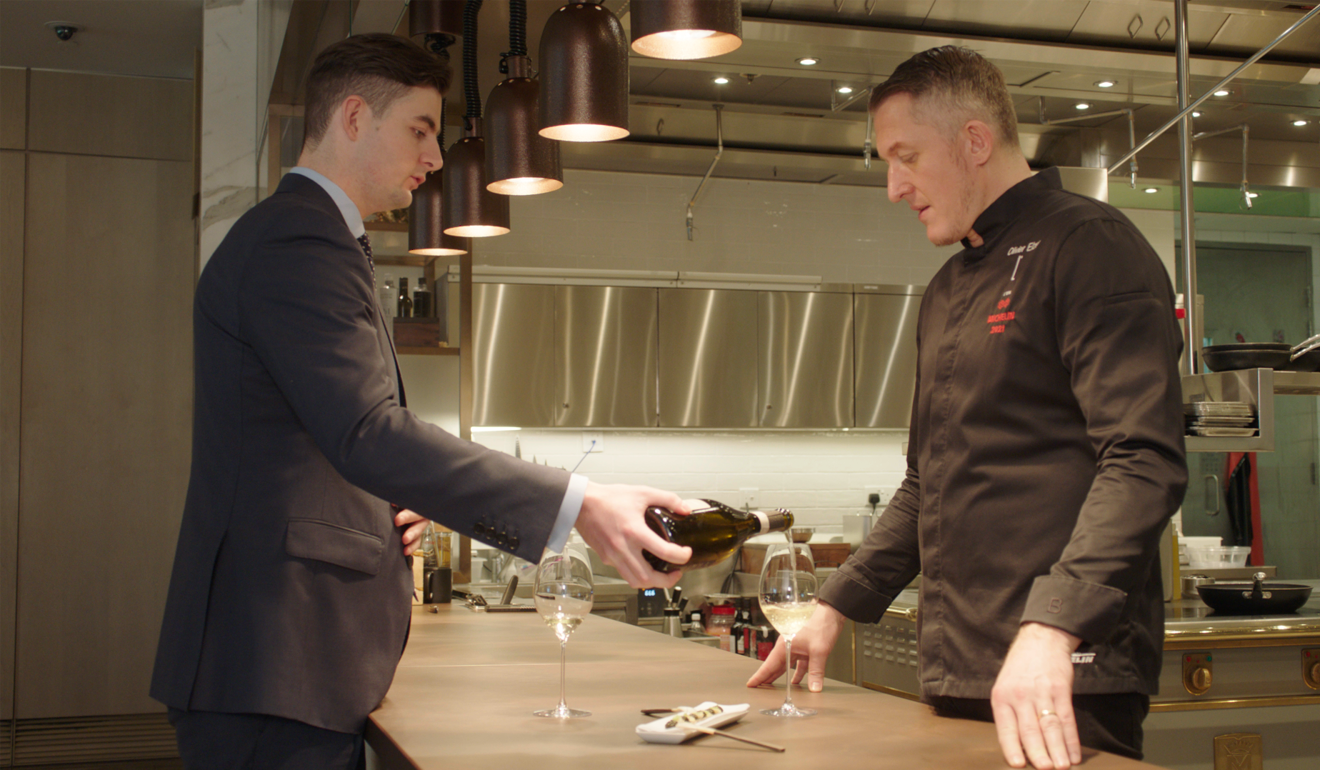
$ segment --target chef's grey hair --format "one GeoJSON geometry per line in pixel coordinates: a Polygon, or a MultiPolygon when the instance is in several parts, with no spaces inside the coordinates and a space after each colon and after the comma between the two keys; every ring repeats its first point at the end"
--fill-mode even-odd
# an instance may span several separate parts
{"type": "Polygon", "coordinates": [[[351,95],[361,96],[376,116],[381,115],[410,88],[420,86],[433,88],[443,96],[448,92],[451,76],[449,64],[406,38],[384,33],[371,33],[352,36],[328,46],[316,57],[306,82],[304,146],[315,147],[324,136],[334,111],[351,95]]]}
{"type": "Polygon", "coordinates": [[[873,89],[868,107],[873,113],[888,99],[901,92],[912,97],[914,117],[922,124],[939,127],[952,137],[970,119],[980,120],[992,128],[1000,142],[1016,149],[1020,148],[1017,130],[1016,113],[1002,73],[996,66],[974,51],[963,47],[948,45],[927,50],[913,56],[898,66],[886,81],[873,89]]]}

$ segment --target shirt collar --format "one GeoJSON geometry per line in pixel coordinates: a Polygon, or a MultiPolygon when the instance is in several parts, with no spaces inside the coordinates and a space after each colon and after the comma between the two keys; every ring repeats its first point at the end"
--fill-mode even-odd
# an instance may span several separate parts
{"type": "Polygon", "coordinates": [[[353,236],[358,239],[366,232],[364,224],[359,210],[342,188],[325,176],[310,168],[298,166],[291,169],[289,173],[299,174],[308,178],[320,185],[329,195],[340,211],[353,236]]]}
{"type": "Polygon", "coordinates": [[[969,258],[978,258],[986,253],[990,244],[997,234],[1020,216],[1027,200],[1040,192],[1051,189],[1062,189],[1059,171],[1054,166],[1041,171],[1009,188],[977,217],[972,229],[984,240],[983,246],[973,248],[965,237],[962,242],[969,258]]]}

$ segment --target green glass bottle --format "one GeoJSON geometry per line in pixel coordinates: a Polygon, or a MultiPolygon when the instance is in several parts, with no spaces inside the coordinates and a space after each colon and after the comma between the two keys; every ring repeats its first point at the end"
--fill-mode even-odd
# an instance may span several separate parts
{"type": "Polygon", "coordinates": [[[684,565],[674,565],[660,559],[649,552],[643,551],[645,557],[655,570],[666,573],[681,570],[699,569],[713,565],[729,557],[744,542],[755,535],[789,529],[793,524],[794,518],[791,512],[781,509],[768,512],[738,510],[713,500],[703,500],[707,507],[694,509],[689,515],[674,514],[667,509],[653,506],[645,510],[645,519],[649,527],[667,541],[692,548],[691,559],[684,565]]]}

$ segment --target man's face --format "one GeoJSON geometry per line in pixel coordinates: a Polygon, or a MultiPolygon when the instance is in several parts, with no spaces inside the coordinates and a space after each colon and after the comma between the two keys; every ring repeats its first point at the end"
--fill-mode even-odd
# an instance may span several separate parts
{"type": "Polygon", "coordinates": [[[974,206],[970,166],[960,152],[960,142],[947,136],[945,128],[919,123],[913,113],[913,99],[909,94],[899,93],[885,100],[874,115],[877,153],[888,163],[888,196],[891,202],[906,201],[926,227],[928,239],[937,246],[952,245],[967,235],[980,212],[974,206]]]}
{"type": "Polygon", "coordinates": [[[438,171],[442,163],[437,137],[443,98],[433,88],[413,87],[387,107],[381,116],[374,115],[368,106],[364,113],[358,149],[363,171],[362,188],[371,212],[391,210],[410,206],[412,191],[424,182],[426,173],[438,171]]]}

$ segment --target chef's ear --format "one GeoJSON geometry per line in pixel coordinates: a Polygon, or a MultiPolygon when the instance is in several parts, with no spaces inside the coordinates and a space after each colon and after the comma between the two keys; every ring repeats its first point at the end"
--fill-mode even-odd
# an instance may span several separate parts
{"type": "Polygon", "coordinates": [[[975,119],[967,121],[960,137],[962,147],[966,153],[969,161],[976,166],[982,165],[989,161],[996,144],[996,140],[993,130],[984,122],[975,119]]]}

